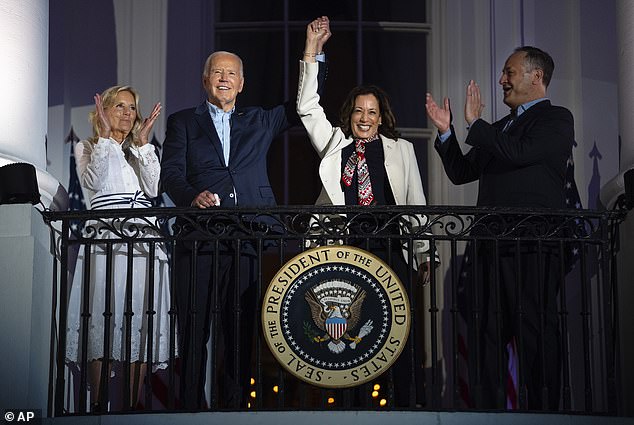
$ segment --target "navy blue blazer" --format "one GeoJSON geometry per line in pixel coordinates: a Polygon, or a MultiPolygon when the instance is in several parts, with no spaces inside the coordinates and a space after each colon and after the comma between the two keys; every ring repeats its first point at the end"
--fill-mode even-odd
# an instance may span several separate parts
{"type": "Polygon", "coordinates": [[[230,153],[229,164],[225,164],[221,143],[210,116],[206,102],[195,108],[184,110],[171,115],[168,119],[161,168],[161,182],[164,189],[177,206],[188,207],[196,196],[206,189],[221,196],[221,206],[235,206],[233,188],[235,188],[239,206],[268,206],[275,205],[275,200],[267,172],[267,153],[273,139],[292,125],[293,105],[281,105],[267,111],[259,107],[247,108],[236,108],[231,118],[230,153]]]}
{"type": "MultiPolygon", "coordinates": [[[[236,108],[230,119],[230,147],[229,164],[225,164],[221,143],[210,116],[206,101],[197,107],[176,112],[168,117],[161,164],[161,186],[178,207],[189,207],[196,196],[205,190],[219,194],[222,206],[264,207],[277,205],[267,172],[267,154],[272,141],[285,130],[301,122],[297,114],[295,101],[289,101],[281,105],[268,109],[257,107],[236,108]],[[236,196],[232,193],[235,187],[236,196]]],[[[326,65],[320,63],[320,81],[322,88],[326,75],[326,65]]]]}
{"type": "Polygon", "coordinates": [[[518,117],[505,132],[502,131],[510,115],[492,124],[480,119],[473,123],[465,142],[473,147],[465,154],[462,153],[453,130],[449,139],[442,143],[437,138],[435,146],[440,156],[449,179],[455,184],[462,184],[479,180],[478,206],[528,207],[566,208],[564,186],[567,161],[570,155],[574,141],[574,124],[572,114],[565,108],[551,105],[550,101],[545,100],[534,105],[518,117]]]}

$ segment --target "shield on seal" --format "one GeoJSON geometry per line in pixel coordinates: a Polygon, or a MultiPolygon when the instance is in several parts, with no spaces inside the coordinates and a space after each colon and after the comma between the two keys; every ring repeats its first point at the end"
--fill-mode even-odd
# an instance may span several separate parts
{"type": "Polygon", "coordinates": [[[342,317],[329,317],[325,320],[326,330],[327,332],[333,340],[339,340],[343,336],[347,329],[347,320],[342,317]]]}

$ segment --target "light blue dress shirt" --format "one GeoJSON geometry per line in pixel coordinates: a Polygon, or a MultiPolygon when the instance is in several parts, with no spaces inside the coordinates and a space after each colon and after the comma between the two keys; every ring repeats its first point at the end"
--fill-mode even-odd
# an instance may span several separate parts
{"type": "Polygon", "coordinates": [[[208,110],[220,140],[223,150],[223,154],[226,167],[229,163],[230,149],[230,120],[231,116],[235,110],[234,106],[230,111],[226,112],[211,103],[207,101],[208,110]]]}

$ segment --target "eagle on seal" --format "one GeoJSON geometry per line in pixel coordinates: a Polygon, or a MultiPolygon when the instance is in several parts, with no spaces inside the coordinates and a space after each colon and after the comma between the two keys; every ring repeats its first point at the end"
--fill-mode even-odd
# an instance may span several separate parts
{"type": "Polygon", "coordinates": [[[324,332],[323,336],[317,336],[313,338],[315,342],[328,342],[327,346],[331,352],[338,354],[344,351],[346,346],[343,340],[353,341],[350,345],[353,350],[361,339],[372,330],[371,320],[363,326],[361,332],[355,337],[351,337],[350,333],[357,325],[361,315],[361,311],[366,292],[357,286],[345,281],[333,280],[316,285],[305,293],[305,298],[310,307],[312,319],[319,329],[324,332]]]}

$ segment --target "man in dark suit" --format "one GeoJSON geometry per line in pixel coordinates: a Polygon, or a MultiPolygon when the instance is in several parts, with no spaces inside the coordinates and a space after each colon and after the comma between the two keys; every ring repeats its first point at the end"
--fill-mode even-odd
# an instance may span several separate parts
{"type": "MultiPolygon", "coordinates": [[[[519,48],[506,60],[499,83],[504,91],[504,103],[511,108],[511,113],[492,125],[480,118],[483,107],[478,85],[473,81],[468,84],[464,118],[469,126],[466,144],[473,146],[466,155],[462,153],[451,124],[451,112],[446,97],[441,108],[427,93],[426,107],[428,116],[439,132],[435,145],[448,176],[455,185],[479,180],[478,206],[566,208],[564,184],[566,166],[574,141],[574,126],[572,114],[565,108],[552,105],[545,95],[554,67],[554,61],[545,51],[529,46],[519,48]]],[[[560,379],[561,369],[559,327],[556,303],[560,281],[558,250],[544,246],[538,249],[534,244],[522,245],[520,269],[515,267],[516,254],[514,243],[500,244],[497,252],[491,243],[481,242],[477,247],[480,262],[475,267],[481,287],[477,288],[482,311],[479,359],[482,370],[481,395],[475,405],[481,408],[505,408],[506,364],[506,345],[513,340],[518,346],[522,375],[525,379],[529,409],[557,409],[560,396],[560,379]],[[521,284],[521,294],[517,296],[518,280],[521,284]],[[517,310],[518,299],[524,312],[517,310]],[[497,308],[498,294],[501,312],[497,308]]]]}
{"type": "MultiPolygon", "coordinates": [[[[177,206],[206,209],[215,206],[268,207],[276,204],[267,173],[267,153],[273,139],[292,126],[300,123],[294,101],[266,110],[259,107],[241,108],[236,106],[237,97],[244,87],[243,65],[241,59],[233,53],[220,51],[210,55],[205,64],[202,81],[208,96],[207,101],[195,108],[181,111],[169,116],[163,151],[161,178],[162,186],[177,206]]],[[[214,397],[221,396],[220,405],[230,407],[246,407],[253,332],[255,328],[255,287],[258,265],[253,244],[225,241],[214,247],[212,243],[193,243],[179,242],[176,247],[176,304],[178,309],[179,353],[181,360],[181,404],[186,409],[199,409],[205,407],[204,392],[207,356],[206,346],[210,333],[210,326],[213,320],[222,340],[213,342],[215,346],[224,345],[223,367],[218,378],[223,391],[215,391],[214,397]],[[212,311],[212,305],[220,306],[219,316],[212,311]],[[197,269],[192,272],[194,262],[197,269]]],[[[318,45],[320,51],[330,34],[327,26],[327,37],[322,37],[318,45]]],[[[326,74],[322,71],[322,83],[326,74]]]]}

